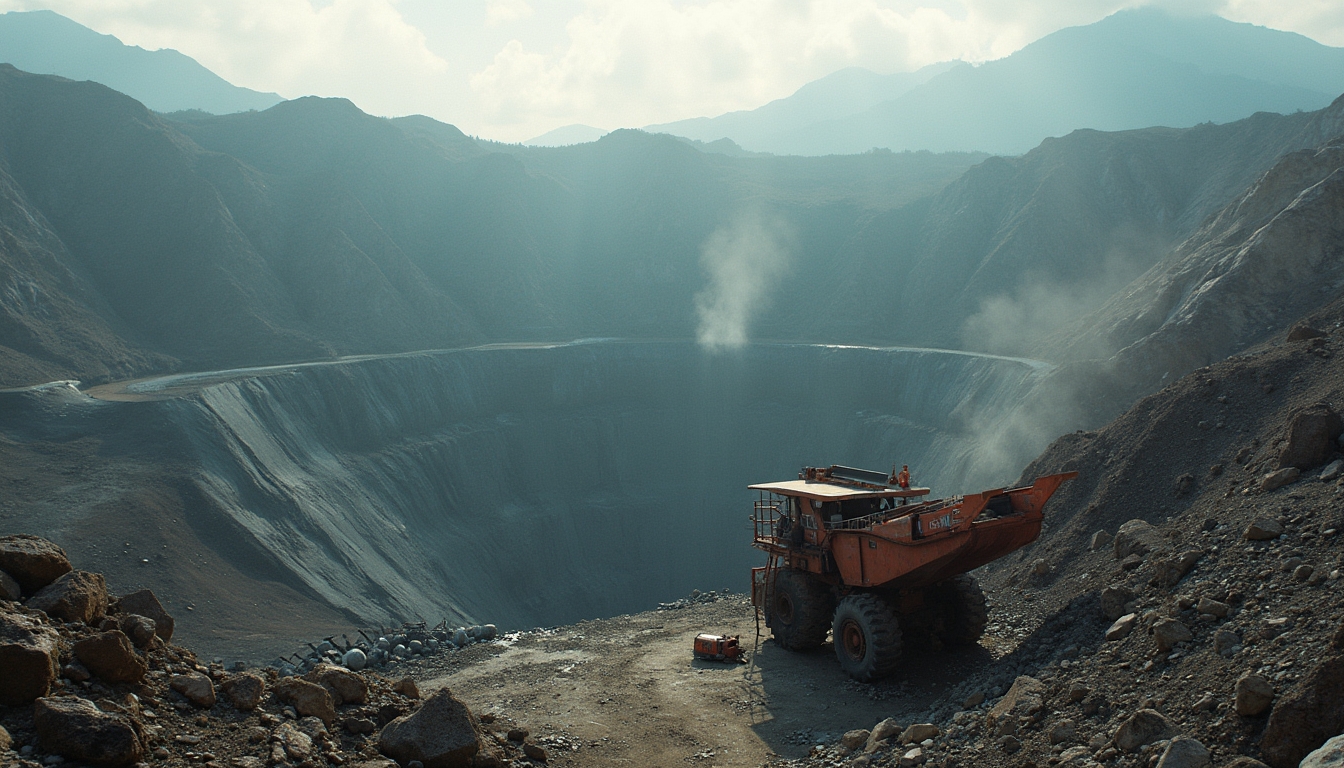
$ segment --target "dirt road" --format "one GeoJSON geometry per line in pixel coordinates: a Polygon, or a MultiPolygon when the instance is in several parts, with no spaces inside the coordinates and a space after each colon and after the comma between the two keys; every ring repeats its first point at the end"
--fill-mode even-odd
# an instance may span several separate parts
{"type": "Polygon", "coordinates": [[[551,631],[528,633],[502,644],[479,646],[433,662],[413,672],[426,690],[446,686],[475,709],[527,726],[549,748],[556,766],[760,766],[773,756],[794,757],[806,754],[812,743],[832,740],[848,729],[870,726],[886,717],[911,718],[924,710],[936,694],[992,658],[984,649],[940,656],[941,664],[931,669],[912,654],[911,671],[874,686],[854,683],[841,674],[829,645],[808,654],[789,653],[768,642],[756,643],[753,611],[744,597],[734,597],[714,603],[581,623],[551,631]],[[724,664],[692,660],[692,637],[702,631],[740,635],[749,651],[750,664],[724,664]]]}

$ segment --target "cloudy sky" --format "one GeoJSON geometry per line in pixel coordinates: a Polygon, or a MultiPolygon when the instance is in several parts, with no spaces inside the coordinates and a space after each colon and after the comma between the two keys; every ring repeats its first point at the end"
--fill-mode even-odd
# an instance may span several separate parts
{"type": "Polygon", "coordinates": [[[427,114],[480,136],[518,142],[566,124],[581,123],[605,128],[642,125],[759,106],[844,66],[861,66],[886,74],[950,59],[981,61],[999,58],[1058,28],[1091,23],[1121,8],[1157,4],[1177,12],[1213,12],[1230,19],[1298,32],[1329,45],[1344,46],[1344,0],[744,0],[0,0],[0,10],[52,9],[94,29],[149,49],[176,48],[232,82],[292,98],[307,94],[348,97],[366,111],[379,115],[427,114]]]}

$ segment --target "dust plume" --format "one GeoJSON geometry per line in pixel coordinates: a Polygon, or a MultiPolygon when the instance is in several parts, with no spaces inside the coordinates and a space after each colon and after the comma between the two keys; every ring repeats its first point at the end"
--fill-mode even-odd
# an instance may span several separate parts
{"type": "MultiPolygon", "coordinates": [[[[962,327],[962,343],[966,349],[1006,355],[1036,355],[1055,351],[1040,349],[1055,333],[1075,326],[1160,259],[1168,245],[1156,236],[1127,232],[1119,236],[1087,277],[1062,280],[1057,277],[1035,274],[1024,275],[1016,288],[984,299],[975,314],[965,320],[962,327]]],[[[1071,334],[1072,357],[1106,358],[1116,351],[1088,334],[1071,334]],[[1078,348],[1085,335],[1092,342],[1086,350],[1078,348]]]]}
{"type": "Polygon", "coordinates": [[[758,210],[738,213],[731,221],[715,230],[706,240],[701,249],[701,263],[708,277],[708,284],[695,298],[698,321],[697,340],[701,346],[712,351],[740,348],[747,342],[749,327],[757,315],[768,306],[773,288],[788,269],[791,261],[792,238],[790,225],[780,217],[758,210]]]}
{"type": "Polygon", "coordinates": [[[1031,357],[1050,362],[1050,367],[1042,369],[1036,385],[1013,407],[978,416],[965,426],[982,434],[973,452],[977,469],[1006,483],[1061,434],[1098,427],[1116,416],[1141,393],[1128,389],[1115,373],[1113,356],[1127,340],[1112,338],[1093,315],[1169,252],[1169,245],[1157,234],[1128,231],[1116,234],[1102,258],[1086,277],[1063,279],[1036,274],[1024,275],[1016,288],[986,299],[962,325],[962,342],[966,348],[990,353],[1031,357]]]}

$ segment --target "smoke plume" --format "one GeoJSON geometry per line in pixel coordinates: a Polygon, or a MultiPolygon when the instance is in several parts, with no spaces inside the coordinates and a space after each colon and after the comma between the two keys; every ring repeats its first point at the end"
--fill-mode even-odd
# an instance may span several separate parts
{"type": "Polygon", "coordinates": [[[697,338],[700,345],[712,351],[740,348],[747,342],[749,328],[754,318],[768,306],[772,290],[790,266],[791,228],[782,218],[757,210],[742,212],[712,233],[702,246],[701,263],[708,277],[708,284],[695,298],[698,319],[697,338]]]}

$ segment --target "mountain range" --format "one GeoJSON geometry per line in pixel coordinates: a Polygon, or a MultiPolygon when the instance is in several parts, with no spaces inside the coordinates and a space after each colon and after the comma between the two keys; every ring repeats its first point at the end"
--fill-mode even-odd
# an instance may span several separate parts
{"type": "Polygon", "coordinates": [[[1215,16],[1187,17],[1147,8],[1118,12],[1095,24],[1059,30],[1004,58],[974,66],[956,62],[884,78],[869,72],[847,70],[807,85],[793,95],[751,111],[650,126],[647,130],[707,141],[728,137],[750,151],[811,155],[860,152],[871,148],[984,151],[1001,154],[1022,154],[1047,138],[1086,128],[1113,131],[1156,126],[1187,127],[1206,122],[1228,123],[1259,111],[1288,112],[1323,108],[1344,90],[1344,49],[1326,46],[1296,34],[1236,23],[1215,16]]]}
{"type": "Polygon", "coordinates": [[[57,75],[75,80],[93,80],[129,95],[158,112],[197,110],[217,114],[266,109],[282,100],[278,94],[260,92],[232,85],[190,57],[171,49],[151,51],[124,44],[115,37],[98,33],[54,12],[42,11],[0,13],[0,60],[28,72],[57,75]]]}
{"type": "MultiPolygon", "coordinates": [[[[705,297],[717,290],[731,302],[741,285],[722,285],[718,263],[744,259],[747,283],[760,283],[740,330],[754,337],[961,347],[1061,359],[1097,358],[1082,342],[1042,348],[1041,343],[1122,292],[1145,272],[1194,251],[1207,218],[1240,198],[1284,158],[1316,150],[1344,130],[1342,101],[1318,113],[1262,114],[1229,124],[1116,132],[1077,131],[1018,156],[875,152],[839,157],[736,157],[702,152],[674,138],[624,130],[589,144],[556,149],[479,142],[427,117],[378,119],[339,99],[300,98],[261,112],[167,120],[106,87],[0,68],[0,181],[3,185],[0,325],[5,386],[69,377],[97,381],[180,367],[220,367],[501,341],[613,336],[640,338],[693,337],[703,329],[705,297]],[[762,238],[773,242],[775,263],[737,252],[762,238]]],[[[1098,345],[1109,353],[1133,341],[1138,331],[1121,331],[1098,345]]]]}
{"type": "Polygon", "coordinates": [[[747,199],[808,211],[810,237],[832,240],[874,210],[892,209],[940,189],[985,156],[886,153],[837,159],[767,158],[762,161],[702,153],[678,140],[625,130],[579,148],[541,149],[476,142],[452,127],[419,116],[389,120],[364,114],[346,100],[307,98],[282,103],[268,110],[215,117],[193,113],[171,121],[103,85],[24,73],[0,66],[0,180],[6,189],[0,227],[7,235],[0,284],[6,286],[0,324],[6,385],[73,376],[93,381],[178,366],[211,367],[450,346],[483,341],[601,335],[692,335],[695,323],[693,295],[701,288],[700,245],[747,199]]]}

